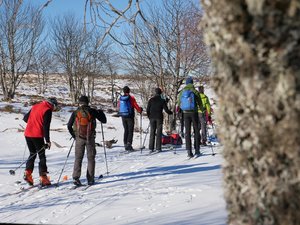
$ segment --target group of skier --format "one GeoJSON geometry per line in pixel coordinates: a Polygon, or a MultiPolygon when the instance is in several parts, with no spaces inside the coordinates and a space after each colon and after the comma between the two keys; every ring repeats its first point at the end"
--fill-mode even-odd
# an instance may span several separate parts
{"type": "MultiPolygon", "coordinates": [[[[199,86],[197,91],[194,86],[192,77],[188,77],[186,80],[186,85],[179,94],[177,105],[179,106],[178,110],[182,115],[182,124],[184,124],[185,132],[186,149],[189,157],[200,156],[200,145],[207,145],[207,137],[206,128],[207,121],[211,121],[211,106],[208,98],[204,93],[204,86],[199,86]],[[191,130],[192,126],[194,133],[194,145],[195,153],[192,152],[191,130]],[[199,134],[201,129],[201,135],[199,134]]],[[[148,102],[146,112],[149,119],[150,130],[149,149],[150,153],[155,151],[160,152],[162,147],[163,114],[163,110],[170,115],[173,113],[168,108],[166,99],[162,98],[162,90],[156,87],[154,95],[148,102]]],[[[137,104],[135,98],[129,94],[131,89],[127,86],[123,87],[123,94],[121,97],[118,105],[119,109],[119,114],[122,118],[124,130],[123,142],[126,150],[133,151],[132,145],[132,141],[134,126],[134,108],[140,113],[144,110],[137,104]]]]}
{"type": "MultiPolygon", "coordinates": [[[[87,157],[88,163],[86,176],[88,185],[94,185],[96,146],[95,140],[96,134],[96,119],[102,123],[107,123],[107,118],[103,111],[99,109],[95,109],[89,106],[89,100],[87,96],[81,96],[79,99],[79,106],[71,115],[67,125],[68,130],[75,142],[75,159],[72,176],[74,185],[78,186],[82,185],[80,180],[82,163],[85,151],[87,148],[87,157]]],[[[51,147],[50,135],[49,135],[52,112],[57,108],[58,103],[56,98],[50,98],[32,106],[29,112],[24,116],[24,120],[27,124],[24,135],[30,154],[26,162],[26,168],[24,174],[24,179],[29,185],[33,185],[32,173],[34,169],[34,164],[37,154],[39,157],[39,164],[40,186],[47,186],[52,185],[47,175],[47,168],[45,150],[51,147]]],[[[199,86],[199,92],[195,89],[192,77],[186,78],[186,85],[179,94],[178,103],[183,116],[185,135],[186,149],[189,157],[200,156],[200,143],[206,145],[206,122],[210,117],[210,104],[208,98],[204,93],[203,86],[199,86]],[[191,130],[192,125],[194,130],[194,144],[195,154],[192,153],[191,130]],[[199,132],[199,120],[201,125],[202,135],[199,132]]],[[[147,106],[146,112],[149,119],[150,132],[149,147],[149,152],[160,152],[162,149],[163,109],[170,116],[173,112],[168,109],[167,102],[162,96],[162,90],[156,87],[154,96],[149,99],[147,106]]],[[[144,109],[138,105],[134,96],[130,95],[130,88],[126,85],[123,89],[123,94],[120,98],[118,104],[118,113],[122,120],[124,130],[123,141],[125,150],[130,152],[134,150],[132,146],[134,127],[135,110],[141,114],[144,109]]]]}
{"type": "MultiPolygon", "coordinates": [[[[87,96],[81,96],[79,99],[79,107],[72,113],[67,126],[69,131],[75,142],[75,159],[72,177],[74,185],[80,186],[81,184],[80,180],[82,163],[85,151],[87,148],[87,155],[88,163],[86,176],[88,185],[93,185],[95,181],[94,179],[95,175],[95,165],[96,147],[95,143],[96,131],[96,119],[103,123],[107,122],[106,116],[102,110],[97,110],[89,106],[89,100],[87,96]]],[[[47,175],[48,171],[47,170],[45,150],[50,149],[51,145],[50,137],[49,133],[52,113],[57,107],[58,103],[56,98],[50,98],[32,106],[31,110],[24,116],[24,120],[27,124],[24,134],[30,154],[26,162],[26,168],[24,174],[24,179],[29,185],[33,185],[32,173],[34,168],[34,164],[37,154],[39,157],[39,164],[40,186],[49,186],[51,183],[47,175]]]]}

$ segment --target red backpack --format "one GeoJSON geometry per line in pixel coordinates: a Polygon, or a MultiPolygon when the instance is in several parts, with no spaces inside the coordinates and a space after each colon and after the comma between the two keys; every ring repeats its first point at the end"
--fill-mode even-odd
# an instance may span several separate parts
{"type": "Polygon", "coordinates": [[[162,134],[162,145],[169,144],[171,144],[171,137],[167,135],[162,134]]]}
{"type": "Polygon", "coordinates": [[[182,139],[178,133],[172,133],[174,134],[170,134],[171,138],[171,144],[176,145],[182,145],[183,144],[182,139]]]}
{"type": "Polygon", "coordinates": [[[175,133],[168,135],[162,135],[162,145],[168,144],[177,145],[181,145],[183,144],[182,139],[179,134],[175,133]]]}

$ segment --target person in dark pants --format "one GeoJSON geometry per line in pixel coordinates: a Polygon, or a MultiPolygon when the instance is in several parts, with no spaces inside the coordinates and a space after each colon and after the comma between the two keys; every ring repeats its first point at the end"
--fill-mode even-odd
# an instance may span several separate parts
{"type": "Polygon", "coordinates": [[[180,135],[183,139],[184,137],[184,119],[183,112],[179,107],[178,112],[178,116],[180,123],[180,135]]]}
{"type": "Polygon", "coordinates": [[[95,145],[96,131],[96,119],[102,123],[106,123],[107,121],[106,117],[103,111],[92,108],[89,105],[89,100],[87,96],[81,96],[79,99],[79,106],[76,111],[72,113],[67,125],[70,135],[76,140],[75,145],[75,159],[72,177],[74,185],[78,186],[82,185],[80,180],[82,163],[86,147],[87,151],[87,158],[88,162],[86,176],[88,185],[93,185],[95,181],[94,182],[95,170],[95,163],[96,149],[95,145]]]}
{"type": "Polygon", "coordinates": [[[135,109],[140,113],[142,113],[143,109],[143,108],[138,105],[134,96],[130,95],[130,89],[128,86],[124,86],[123,91],[124,95],[121,96],[118,103],[119,113],[119,114],[122,118],[122,122],[124,130],[123,141],[125,148],[125,150],[129,151],[133,151],[132,142],[133,142],[134,122],[135,113],[134,109],[135,109]]]}
{"type": "Polygon", "coordinates": [[[211,120],[211,108],[209,98],[204,93],[204,86],[199,86],[198,88],[199,96],[202,102],[203,107],[203,111],[202,109],[198,109],[198,114],[200,126],[199,128],[201,131],[201,136],[200,134],[201,140],[201,144],[205,146],[207,145],[207,121],[208,119],[211,120]]]}
{"type": "Polygon", "coordinates": [[[191,133],[191,128],[193,124],[194,135],[195,135],[194,139],[195,143],[194,142],[195,150],[195,155],[200,156],[200,152],[199,133],[198,122],[199,124],[198,115],[198,108],[203,108],[201,100],[199,97],[198,91],[196,90],[193,84],[193,79],[189,76],[186,80],[186,85],[179,94],[178,103],[178,104],[181,108],[181,103],[182,99],[181,98],[185,90],[188,90],[194,93],[194,108],[189,110],[186,110],[182,109],[183,113],[184,120],[185,134],[186,147],[188,155],[188,157],[193,157],[194,155],[192,152],[191,133]]]}
{"type": "Polygon", "coordinates": [[[26,163],[26,168],[24,174],[24,179],[29,185],[33,185],[34,182],[32,177],[32,173],[34,169],[34,164],[37,154],[39,157],[39,169],[40,183],[42,186],[46,186],[51,185],[51,183],[47,176],[48,171],[47,169],[45,149],[50,149],[51,145],[50,138],[50,125],[52,117],[52,113],[57,107],[58,103],[56,98],[50,98],[37,104],[33,105],[30,111],[24,116],[23,120],[27,123],[24,133],[26,141],[30,154],[28,159],[26,163]]]}
{"type": "Polygon", "coordinates": [[[160,88],[156,88],[155,91],[155,96],[153,97],[148,101],[147,110],[146,110],[148,118],[150,119],[150,134],[149,147],[150,153],[155,151],[154,150],[154,146],[155,140],[156,138],[156,151],[160,152],[161,150],[162,140],[163,119],[163,109],[167,114],[171,115],[172,111],[169,110],[167,106],[166,100],[162,99],[161,96],[162,92],[160,88]]]}

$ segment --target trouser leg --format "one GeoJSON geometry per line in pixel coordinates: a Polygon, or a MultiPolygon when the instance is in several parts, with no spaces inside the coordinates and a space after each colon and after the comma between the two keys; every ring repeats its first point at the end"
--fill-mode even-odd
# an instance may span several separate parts
{"type": "Polygon", "coordinates": [[[207,134],[206,121],[205,114],[201,114],[201,116],[199,116],[201,128],[201,135],[202,143],[205,143],[207,140],[207,134]]]}
{"type": "Polygon", "coordinates": [[[87,158],[88,162],[87,167],[87,173],[86,175],[88,182],[92,182],[94,181],[95,173],[95,160],[96,152],[95,143],[95,139],[93,138],[91,138],[87,144],[86,146],[87,148],[87,158]]]}
{"type": "Polygon", "coordinates": [[[188,153],[188,155],[192,155],[192,153],[191,148],[192,150],[191,143],[191,122],[192,122],[190,113],[184,113],[184,117],[185,133],[186,149],[188,153]]]}
{"type": "Polygon", "coordinates": [[[157,127],[156,142],[156,150],[161,150],[162,141],[162,137],[163,121],[161,120],[157,120],[157,127]]]}
{"type": "Polygon", "coordinates": [[[27,160],[26,165],[26,170],[31,170],[32,172],[34,168],[34,164],[36,157],[36,148],[31,138],[25,137],[26,141],[29,151],[30,154],[27,160]]]}
{"type": "Polygon", "coordinates": [[[200,152],[200,147],[199,140],[200,140],[199,136],[199,132],[198,123],[199,125],[198,114],[196,113],[194,114],[193,114],[191,119],[192,119],[193,128],[195,132],[194,142],[196,143],[194,143],[195,149],[195,154],[199,154],[200,152]]]}
{"type": "Polygon", "coordinates": [[[128,133],[127,144],[130,146],[132,146],[133,139],[134,125],[134,118],[128,118],[128,123],[127,121],[128,125],[128,133]]]}
{"type": "Polygon", "coordinates": [[[75,149],[75,159],[73,171],[73,175],[72,175],[74,179],[80,178],[81,174],[82,161],[84,156],[86,142],[87,141],[78,137],[76,138],[75,149]]]}
{"type": "Polygon", "coordinates": [[[125,147],[127,146],[128,134],[129,130],[128,129],[128,124],[126,118],[123,118],[122,116],[122,122],[124,130],[123,138],[123,142],[125,147]]]}
{"type": "Polygon", "coordinates": [[[150,135],[149,144],[149,148],[150,150],[154,150],[154,146],[156,133],[156,121],[154,119],[150,119],[150,135]]]}

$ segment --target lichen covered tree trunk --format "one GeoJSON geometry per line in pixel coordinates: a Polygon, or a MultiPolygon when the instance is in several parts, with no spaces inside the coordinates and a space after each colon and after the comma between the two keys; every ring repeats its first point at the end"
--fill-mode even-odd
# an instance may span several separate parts
{"type": "Polygon", "coordinates": [[[206,38],[216,70],[214,78],[214,88],[219,98],[218,118],[220,123],[219,135],[224,146],[224,153],[225,162],[223,166],[225,194],[228,212],[228,224],[286,224],[293,225],[300,224],[300,88],[300,0],[259,0],[201,0],[205,13],[204,22],[206,38]]]}

